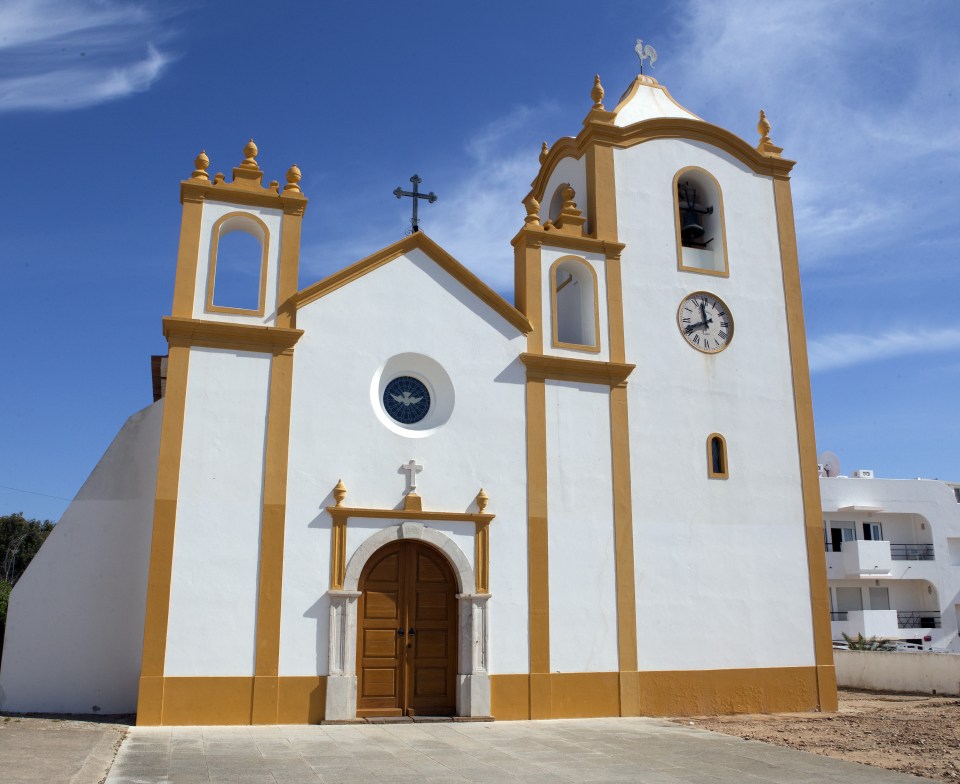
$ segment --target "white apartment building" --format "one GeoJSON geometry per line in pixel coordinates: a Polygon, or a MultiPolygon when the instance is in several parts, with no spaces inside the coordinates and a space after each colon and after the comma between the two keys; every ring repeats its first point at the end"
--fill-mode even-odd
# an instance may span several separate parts
{"type": "Polygon", "coordinates": [[[842,640],[842,634],[875,636],[922,645],[924,649],[960,651],[960,485],[929,479],[875,479],[872,471],[854,471],[851,476],[827,476],[831,466],[821,466],[820,482],[833,639],[842,640]]]}

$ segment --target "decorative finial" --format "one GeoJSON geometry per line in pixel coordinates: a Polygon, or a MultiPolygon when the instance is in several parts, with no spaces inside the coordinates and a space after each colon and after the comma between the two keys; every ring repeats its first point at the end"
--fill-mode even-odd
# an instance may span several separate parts
{"type": "Polygon", "coordinates": [[[476,501],[479,512],[483,513],[489,501],[489,497],[483,489],[481,488],[479,492],[476,497],[476,501]]]}
{"type": "MultiPolygon", "coordinates": [[[[560,213],[554,221],[552,227],[566,234],[581,235],[586,219],[578,208],[574,200],[576,194],[574,189],[569,184],[565,184],[561,193],[563,200],[560,213]]],[[[548,226],[544,223],[544,229],[549,230],[548,226]]]]}
{"type": "Polygon", "coordinates": [[[603,110],[604,108],[602,102],[605,92],[600,80],[600,76],[596,73],[593,87],[591,92],[591,96],[594,102],[593,108],[603,110]]]}
{"type": "Polygon", "coordinates": [[[761,137],[761,143],[765,141],[770,141],[769,134],[772,126],[766,116],[765,112],[762,108],[760,112],[757,130],[761,137]]]}
{"type": "Polygon", "coordinates": [[[782,152],[782,148],[774,145],[769,135],[772,126],[766,116],[765,111],[761,109],[757,126],[757,130],[761,137],[756,149],[762,153],[774,157],[779,157],[782,152]]]}
{"type": "Polygon", "coordinates": [[[302,177],[301,171],[295,163],[288,170],[286,174],[287,183],[282,190],[285,192],[289,191],[298,192],[302,192],[299,183],[302,177]]]}
{"type": "Polygon", "coordinates": [[[548,155],[549,149],[545,140],[542,144],[541,150],[539,156],[539,163],[542,165],[545,161],[548,155]]]}
{"type": "Polygon", "coordinates": [[[643,62],[646,58],[650,60],[650,65],[652,68],[657,58],[657,53],[653,46],[648,44],[644,45],[641,39],[637,39],[635,49],[635,51],[640,61],[640,74],[643,75],[643,62]]]}
{"type": "Polygon", "coordinates": [[[336,507],[341,507],[348,491],[340,478],[337,483],[333,490],[333,495],[336,502],[336,507]]]}
{"type": "Polygon", "coordinates": [[[574,199],[576,194],[574,189],[568,185],[562,192],[563,203],[562,204],[562,211],[567,212],[577,209],[574,199]]]}
{"type": "Polygon", "coordinates": [[[210,162],[208,157],[202,149],[200,154],[194,159],[195,169],[190,178],[199,180],[210,181],[206,171],[209,166],[210,162]]]}
{"type": "Polygon", "coordinates": [[[540,205],[539,201],[531,194],[524,202],[527,212],[524,221],[527,225],[539,226],[540,222],[539,215],[540,205]]]}
{"type": "Polygon", "coordinates": [[[240,166],[244,168],[255,169],[259,169],[258,165],[255,159],[258,153],[258,149],[252,137],[243,149],[245,157],[240,166]]]}

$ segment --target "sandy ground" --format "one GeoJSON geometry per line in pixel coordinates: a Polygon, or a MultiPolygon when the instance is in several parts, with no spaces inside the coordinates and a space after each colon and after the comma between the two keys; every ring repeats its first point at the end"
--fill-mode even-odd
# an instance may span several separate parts
{"type": "Polygon", "coordinates": [[[718,732],[920,776],[943,782],[960,782],[960,698],[923,695],[887,694],[849,690],[840,690],[839,712],[822,714],[810,713],[682,718],[676,722],[718,732]]]}

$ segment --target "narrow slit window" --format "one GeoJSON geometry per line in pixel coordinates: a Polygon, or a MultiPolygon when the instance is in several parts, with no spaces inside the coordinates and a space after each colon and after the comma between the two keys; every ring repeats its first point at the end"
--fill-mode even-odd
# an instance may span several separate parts
{"type": "Polygon", "coordinates": [[[712,478],[725,479],[729,477],[726,444],[724,437],[720,434],[714,433],[709,436],[707,442],[708,477],[712,478]]]}

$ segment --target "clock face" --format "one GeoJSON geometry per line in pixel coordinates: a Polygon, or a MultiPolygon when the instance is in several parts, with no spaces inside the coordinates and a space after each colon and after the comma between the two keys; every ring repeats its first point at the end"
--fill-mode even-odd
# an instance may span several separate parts
{"type": "Polygon", "coordinates": [[[384,390],[382,399],[385,411],[396,421],[404,425],[414,424],[424,419],[429,411],[431,403],[430,394],[425,384],[412,376],[398,376],[389,382],[384,390]]]}
{"type": "Polygon", "coordinates": [[[728,346],[733,336],[734,322],[729,309],[723,301],[709,292],[699,291],[686,296],[678,308],[677,321],[681,334],[690,345],[700,351],[707,353],[718,353],[728,346]]]}

